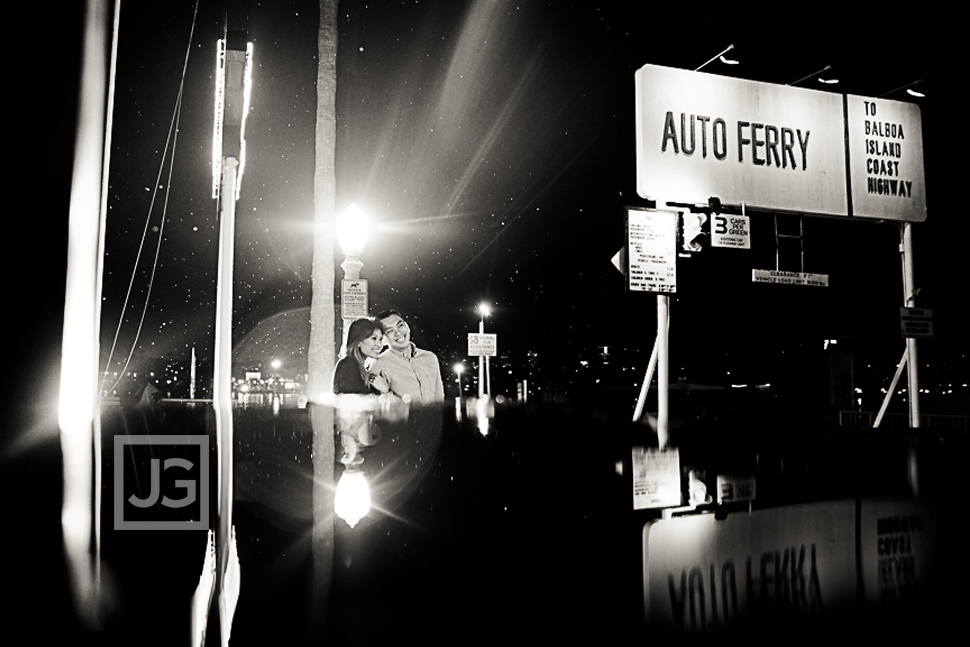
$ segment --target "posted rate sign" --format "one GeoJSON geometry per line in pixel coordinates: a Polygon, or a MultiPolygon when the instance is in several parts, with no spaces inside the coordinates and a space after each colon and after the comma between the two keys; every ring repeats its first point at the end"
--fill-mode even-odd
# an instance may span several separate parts
{"type": "Polygon", "coordinates": [[[632,291],[641,291],[665,294],[676,292],[677,229],[679,213],[674,211],[627,208],[627,251],[626,256],[628,289],[632,291]]]}
{"type": "Polygon", "coordinates": [[[636,72],[637,189],[641,198],[705,204],[712,195],[727,204],[745,204],[751,207],[808,214],[919,221],[926,218],[920,111],[914,104],[844,95],[649,65],[636,72]]]}

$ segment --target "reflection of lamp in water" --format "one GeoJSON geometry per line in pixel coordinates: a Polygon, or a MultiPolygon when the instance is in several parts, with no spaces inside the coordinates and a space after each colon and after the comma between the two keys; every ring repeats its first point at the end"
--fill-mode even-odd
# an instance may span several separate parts
{"type": "Polygon", "coordinates": [[[464,370],[464,365],[460,363],[456,363],[453,367],[454,372],[455,372],[458,385],[458,395],[455,401],[455,408],[456,420],[460,422],[461,420],[461,408],[463,400],[462,386],[461,381],[461,376],[464,370]]]}
{"type": "Polygon", "coordinates": [[[338,516],[346,521],[351,528],[355,527],[359,520],[367,515],[371,506],[371,501],[369,487],[363,472],[359,469],[359,463],[348,465],[341,476],[336,488],[335,501],[335,511],[338,516]]]}
{"type": "Polygon", "coordinates": [[[493,417],[495,412],[494,403],[490,398],[478,398],[471,401],[468,406],[469,414],[475,418],[477,422],[478,429],[482,436],[487,436],[489,432],[489,419],[493,417]]]}
{"type": "Polygon", "coordinates": [[[371,505],[369,486],[364,474],[360,469],[363,462],[362,450],[378,442],[380,438],[379,432],[373,425],[373,417],[375,402],[371,397],[351,394],[335,395],[335,412],[343,452],[338,461],[344,465],[344,470],[337,484],[335,495],[335,513],[353,528],[369,512],[371,505]]]}
{"type": "Polygon", "coordinates": [[[462,397],[462,391],[461,376],[464,371],[464,365],[460,363],[456,363],[453,367],[454,372],[455,372],[458,385],[458,390],[459,394],[458,399],[460,400],[462,397]]]}

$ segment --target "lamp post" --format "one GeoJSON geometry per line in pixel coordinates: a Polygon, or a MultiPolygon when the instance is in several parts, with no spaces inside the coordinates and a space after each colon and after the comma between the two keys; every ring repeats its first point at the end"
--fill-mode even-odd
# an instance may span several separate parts
{"type": "MultiPolygon", "coordinates": [[[[359,277],[363,266],[360,257],[369,231],[369,217],[352,203],[347,209],[336,218],[336,235],[345,258],[341,265],[344,275],[341,292],[341,315],[343,326],[341,345],[345,345],[349,327],[355,319],[366,317],[368,313],[368,296],[367,281],[359,277]]],[[[360,467],[363,461],[360,451],[358,434],[368,418],[362,411],[339,410],[341,405],[338,400],[336,416],[345,450],[339,460],[344,464],[344,470],[336,487],[334,507],[336,515],[345,520],[352,529],[369,512],[371,504],[369,486],[360,467]]]]}
{"type": "MultiPolygon", "coordinates": [[[[479,358],[479,398],[484,398],[485,394],[490,392],[490,386],[486,389],[486,381],[488,381],[486,374],[488,370],[488,355],[481,355],[479,358]]],[[[479,328],[479,334],[484,334],[484,320],[486,316],[490,315],[491,310],[489,305],[485,303],[481,303],[478,307],[479,312],[481,316],[479,328]]]]}
{"type": "Polygon", "coordinates": [[[338,240],[345,258],[341,264],[344,274],[341,293],[341,314],[343,325],[343,335],[341,343],[344,343],[350,324],[354,320],[368,315],[368,298],[367,281],[359,278],[363,264],[359,258],[365,244],[369,230],[369,217],[353,203],[336,218],[336,231],[338,240]]]}

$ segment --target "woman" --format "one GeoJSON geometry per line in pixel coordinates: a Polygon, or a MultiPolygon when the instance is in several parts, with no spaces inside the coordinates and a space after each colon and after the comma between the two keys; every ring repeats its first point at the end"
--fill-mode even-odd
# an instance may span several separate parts
{"type": "Polygon", "coordinates": [[[338,361],[334,371],[333,390],[338,397],[335,410],[337,427],[343,452],[340,461],[346,466],[359,465],[363,459],[360,455],[360,448],[375,444],[380,439],[380,432],[373,419],[373,413],[369,410],[373,403],[367,403],[361,396],[371,396],[389,392],[389,384],[384,376],[369,373],[366,368],[366,360],[377,358],[383,346],[383,333],[379,322],[364,318],[353,321],[348,330],[345,356],[338,361]]]}
{"type": "Polygon", "coordinates": [[[334,394],[380,394],[389,392],[389,384],[384,376],[371,374],[367,370],[365,364],[368,359],[377,359],[383,346],[383,334],[379,322],[364,318],[353,321],[349,328],[346,346],[346,355],[340,359],[335,368],[333,386],[334,394]]]}

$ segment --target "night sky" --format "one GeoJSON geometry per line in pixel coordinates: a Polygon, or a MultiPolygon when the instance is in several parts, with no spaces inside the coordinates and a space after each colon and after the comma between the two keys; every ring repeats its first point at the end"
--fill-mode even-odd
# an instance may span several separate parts
{"type": "MultiPolygon", "coordinates": [[[[946,64],[929,54],[940,30],[935,17],[912,12],[889,33],[865,14],[837,17],[815,2],[810,16],[655,3],[415,0],[396,2],[343,0],[340,4],[338,71],[337,211],[354,202],[370,215],[373,227],[362,257],[374,312],[392,306],[409,317],[416,341],[449,362],[464,356],[467,333],[477,331],[476,303],[487,300],[496,310],[486,326],[498,335],[500,350],[536,349],[562,363],[599,344],[648,355],[657,329],[653,298],[628,292],[610,260],[624,243],[622,206],[647,206],[635,191],[634,71],[647,63],[693,70],[733,42],[739,65],[710,64],[704,71],[771,83],[791,83],[831,63],[841,84],[821,87],[811,78],[797,85],[874,97],[920,80],[925,100],[896,92],[886,97],[918,102],[922,110],[929,217],[914,227],[918,306],[933,309],[936,339],[920,344],[925,363],[965,353],[966,220],[956,207],[956,169],[946,163],[949,100],[935,79],[946,64]]],[[[309,306],[313,196],[317,6],[314,1],[226,2],[156,2],[122,3],[104,279],[102,361],[121,367],[134,345],[134,357],[187,359],[193,345],[202,362],[211,361],[219,216],[210,190],[215,46],[229,16],[230,25],[248,22],[254,53],[252,109],[247,122],[248,159],[237,209],[234,333],[239,340],[271,316],[309,306]]],[[[751,251],[709,250],[685,263],[671,313],[674,362],[704,361],[715,349],[755,366],[782,345],[845,336],[891,372],[904,349],[898,331],[902,289],[896,224],[806,218],[806,271],[829,274],[830,288],[752,286],[751,268],[773,269],[772,219],[755,216],[751,251]]],[[[27,388],[39,408],[55,396],[79,53],[80,8],[73,6],[47,19],[48,37],[18,71],[35,94],[24,110],[27,159],[15,172],[20,186],[36,198],[24,218],[29,266],[10,264],[15,286],[11,315],[20,317],[12,367],[27,368],[27,388]]]]}

